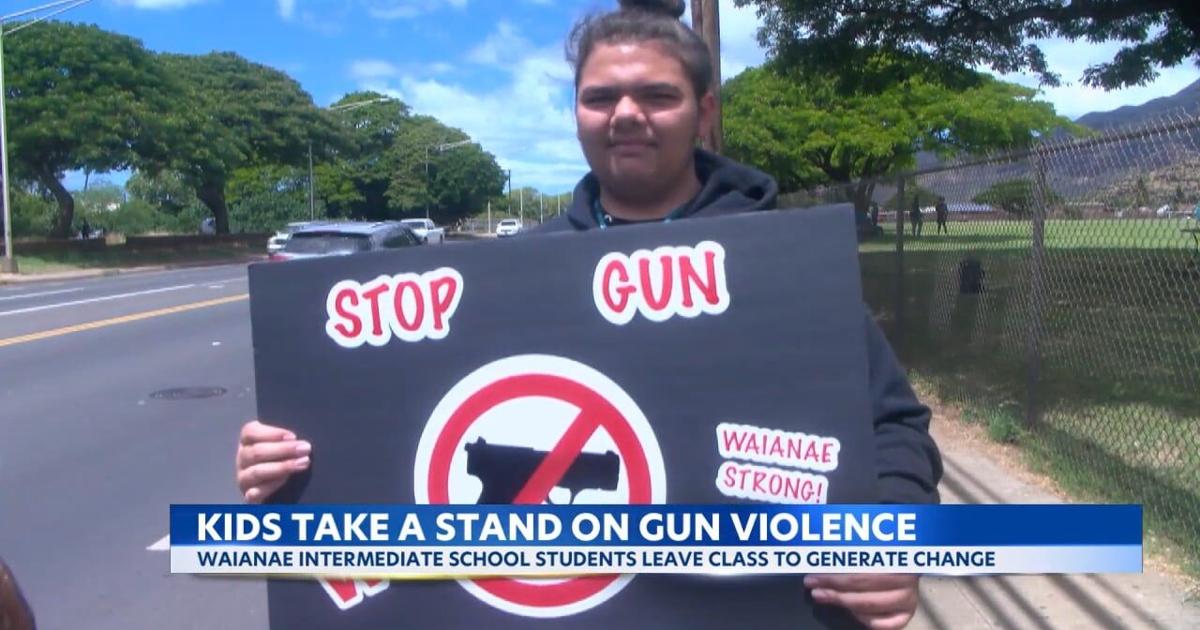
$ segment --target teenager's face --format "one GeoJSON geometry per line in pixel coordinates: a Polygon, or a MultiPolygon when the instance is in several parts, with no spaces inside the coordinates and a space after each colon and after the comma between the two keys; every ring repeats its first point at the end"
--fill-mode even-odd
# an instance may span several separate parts
{"type": "Polygon", "coordinates": [[[589,165],[603,186],[623,196],[650,197],[676,186],[689,175],[695,141],[710,123],[714,105],[711,93],[698,100],[680,60],[665,51],[661,44],[651,43],[600,44],[594,48],[581,71],[576,100],[577,134],[589,165]]]}

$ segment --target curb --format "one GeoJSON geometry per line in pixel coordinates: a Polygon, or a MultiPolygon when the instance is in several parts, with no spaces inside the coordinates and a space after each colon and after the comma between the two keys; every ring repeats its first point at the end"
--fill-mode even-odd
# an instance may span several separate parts
{"type": "Polygon", "coordinates": [[[101,269],[89,269],[38,274],[0,274],[0,286],[6,285],[29,284],[54,281],[84,279],[163,271],[221,266],[232,264],[258,262],[268,260],[263,254],[234,259],[202,261],[184,263],[101,269]]]}

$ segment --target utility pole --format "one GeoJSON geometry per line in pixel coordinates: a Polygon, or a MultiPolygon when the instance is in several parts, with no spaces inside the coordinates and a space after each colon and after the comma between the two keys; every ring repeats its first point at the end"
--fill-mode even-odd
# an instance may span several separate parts
{"type": "Polygon", "coordinates": [[[715,101],[715,109],[712,127],[702,140],[703,146],[710,151],[720,154],[723,150],[723,135],[721,93],[720,42],[719,5],[718,0],[692,0],[692,21],[693,29],[708,45],[711,55],[713,70],[712,91],[715,101]]]}
{"type": "Polygon", "coordinates": [[[544,223],[544,214],[543,197],[543,193],[539,190],[538,196],[539,202],[539,224],[544,223]]]}
{"type": "Polygon", "coordinates": [[[3,45],[3,20],[0,20],[0,174],[3,189],[2,196],[3,212],[5,257],[0,262],[0,272],[11,273],[17,273],[18,269],[13,249],[12,228],[11,224],[12,218],[9,190],[10,183],[7,158],[7,129],[4,94],[3,45]]]}
{"type": "Polygon", "coordinates": [[[313,179],[313,161],[312,144],[310,140],[308,144],[308,152],[309,186],[308,186],[310,213],[310,220],[315,220],[315,201],[313,179]]]}
{"type": "Polygon", "coordinates": [[[8,135],[5,104],[6,94],[3,78],[3,45],[4,27],[7,22],[19,17],[51,11],[6,31],[9,35],[62,13],[84,5],[92,0],[58,0],[40,6],[0,16],[0,189],[0,199],[3,224],[4,257],[0,261],[0,272],[9,273],[18,273],[18,266],[15,256],[12,233],[12,218],[10,192],[10,177],[7,152],[8,135]]]}

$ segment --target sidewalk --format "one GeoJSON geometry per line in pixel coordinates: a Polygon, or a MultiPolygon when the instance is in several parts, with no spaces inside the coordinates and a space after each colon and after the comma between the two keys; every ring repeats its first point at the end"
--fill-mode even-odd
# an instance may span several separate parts
{"type": "Polygon", "coordinates": [[[179,263],[126,267],[79,269],[57,272],[29,274],[20,273],[16,274],[0,273],[0,285],[21,284],[103,277],[137,273],[196,268],[255,262],[266,260],[266,255],[255,255],[219,260],[207,260],[179,263]]]}
{"type": "MultiPolygon", "coordinates": [[[[907,630],[982,629],[1184,629],[1200,628],[1200,603],[1185,601],[1185,593],[1165,576],[1148,567],[1143,574],[973,577],[963,578],[923,578],[921,586],[921,608],[907,630]]],[[[942,450],[946,470],[941,489],[943,503],[1063,503],[1055,496],[1017,478],[1012,472],[992,462],[989,457],[943,425],[951,421],[935,413],[932,432],[942,450]]]]}

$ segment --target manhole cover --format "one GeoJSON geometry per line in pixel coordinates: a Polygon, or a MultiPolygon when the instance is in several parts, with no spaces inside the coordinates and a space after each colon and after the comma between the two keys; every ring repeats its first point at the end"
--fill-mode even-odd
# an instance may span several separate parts
{"type": "Polygon", "coordinates": [[[167,400],[174,400],[197,399],[216,397],[225,394],[227,390],[220,387],[182,387],[161,390],[151,393],[150,397],[154,399],[167,400]]]}

